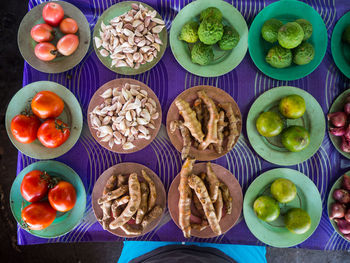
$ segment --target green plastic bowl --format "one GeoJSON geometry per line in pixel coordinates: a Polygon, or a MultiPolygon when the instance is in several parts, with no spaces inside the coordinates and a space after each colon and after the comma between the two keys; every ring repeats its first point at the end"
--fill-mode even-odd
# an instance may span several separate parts
{"type": "Polygon", "coordinates": [[[12,185],[10,193],[10,204],[11,210],[17,222],[21,225],[21,213],[22,209],[30,204],[21,195],[20,187],[24,176],[29,172],[35,170],[42,170],[48,172],[48,174],[59,178],[72,184],[76,191],[76,197],[77,197],[75,205],[71,210],[64,213],[58,211],[55,219],[51,225],[44,229],[40,230],[34,230],[24,229],[33,235],[44,238],[52,238],[64,235],[77,226],[84,214],[86,205],[86,194],[84,186],[78,174],[70,167],[62,163],[55,161],[39,161],[29,165],[22,170],[15,179],[12,185]]]}
{"type": "Polygon", "coordinates": [[[327,46],[327,30],[323,20],[316,10],[310,6],[302,2],[294,0],[282,0],[266,6],[255,18],[249,30],[248,45],[250,55],[253,61],[260,71],[272,78],[279,80],[294,80],[302,78],[313,72],[319,65],[322,61],[326,52],[327,46]],[[264,40],[261,35],[261,29],[265,21],[266,21],[272,18],[280,19],[284,23],[291,22],[301,18],[308,20],[313,25],[313,32],[311,37],[306,41],[313,45],[315,50],[315,58],[308,64],[300,66],[293,64],[289,67],[280,69],[271,66],[264,60],[269,49],[279,42],[272,44],[264,40]]]}
{"type": "Polygon", "coordinates": [[[331,49],[333,58],[335,63],[342,73],[348,78],[350,78],[350,45],[343,42],[342,43],[341,37],[342,39],[342,34],[346,26],[350,25],[350,11],[345,14],[345,15],[341,17],[334,28],[332,35],[331,42],[331,49]]]}
{"type": "Polygon", "coordinates": [[[242,15],[233,5],[221,0],[197,0],[185,6],[178,14],[175,18],[172,23],[169,40],[172,52],[175,58],[182,67],[193,74],[204,77],[215,77],[223,75],[231,71],[239,65],[245,56],[248,46],[248,27],[242,15]],[[178,37],[184,24],[190,21],[198,21],[200,13],[208,7],[216,7],[223,13],[223,24],[232,26],[236,29],[240,36],[240,39],[237,45],[234,49],[227,51],[220,50],[216,44],[213,46],[214,60],[210,64],[203,66],[196,64],[191,61],[190,50],[187,43],[178,39],[178,37]]]}

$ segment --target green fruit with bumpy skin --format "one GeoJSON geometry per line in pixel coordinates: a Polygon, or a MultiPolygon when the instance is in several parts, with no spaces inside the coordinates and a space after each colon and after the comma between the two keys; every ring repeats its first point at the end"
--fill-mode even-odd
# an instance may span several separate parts
{"type": "Polygon", "coordinates": [[[345,43],[350,44],[350,25],[348,25],[343,32],[342,37],[342,39],[345,43]]]}
{"type": "Polygon", "coordinates": [[[254,202],[253,207],[254,211],[258,218],[262,220],[267,222],[271,222],[277,219],[280,213],[280,209],[277,201],[274,199],[268,196],[259,196],[254,202]]]}
{"type": "Polygon", "coordinates": [[[303,41],[304,37],[304,33],[303,29],[298,23],[294,22],[289,22],[284,25],[279,29],[278,34],[278,41],[281,46],[285,48],[290,49],[297,47],[303,41]]]}
{"type": "Polygon", "coordinates": [[[209,7],[200,13],[200,21],[201,21],[211,16],[212,17],[220,21],[222,20],[222,14],[220,10],[218,8],[214,7],[209,7]]]}
{"type": "Polygon", "coordinates": [[[282,47],[278,45],[272,47],[268,52],[265,59],[267,63],[276,68],[285,68],[290,66],[292,62],[292,53],[290,49],[287,49],[282,47]]]}
{"type": "Polygon", "coordinates": [[[280,113],[286,118],[295,119],[299,118],[303,116],[306,110],[305,100],[301,96],[297,95],[290,95],[281,99],[279,106],[280,113]]]}
{"type": "Polygon", "coordinates": [[[271,137],[279,135],[282,132],[283,128],[283,121],[279,114],[275,112],[264,112],[259,115],[259,116],[256,122],[256,127],[259,133],[260,134],[265,137],[271,137]]]}
{"type": "Polygon", "coordinates": [[[290,151],[294,152],[298,152],[303,150],[304,149],[309,145],[310,141],[310,137],[309,133],[304,127],[300,126],[290,126],[282,132],[281,139],[283,146],[290,151]]]}
{"type": "Polygon", "coordinates": [[[293,50],[293,62],[298,65],[304,65],[309,63],[313,60],[315,53],[313,46],[310,43],[304,42],[294,49],[293,50]]]}
{"type": "Polygon", "coordinates": [[[312,24],[309,21],[305,19],[298,19],[294,22],[297,22],[302,28],[304,32],[304,36],[303,41],[305,41],[311,37],[313,30],[312,24]]]}
{"type": "Polygon", "coordinates": [[[198,31],[199,25],[198,23],[194,21],[189,21],[191,22],[187,22],[182,28],[179,36],[179,40],[182,40],[188,43],[193,43],[197,42],[198,38],[198,31]]]}
{"type": "Polygon", "coordinates": [[[273,18],[268,20],[263,24],[261,31],[261,32],[263,39],[264,39],[269,42],[272,43],[276,42],[278,38],[278,31],[283,24],[281,21],[273,18]]]}
{"type": "Polygon", "coordinates": [[[240,37],[237,31],[232,27],[228,26],[224,26],[224,32],[223,37],[219,40],[218,44],[221,50],[230,50],[237,46],[237,45],[239,41],[240,37]]]}
{"type": "Polygon", "coordinates": [[[193,47],[191,51],[191,58],[192,62],[201,65],[206,65],[210,63],[213,60],[214,56],[212,46],[203,44],[202,42],[197,42],[193,47]]]}
{"type": "Polygon", "coordinates": [[[276,200],[281,203],[287,203],[293,200],[296,196],[297,192],[295,184],[291,181],[287,179],[283,178],[279,178],[273,182],[270,189],[271,193],[276,200]]]}
{"type": "Polygon", "coordinates": [[[295,234],[303,234],[309,230],[311,226],[311,219],[308,213],[302,209],[298,208],[294,208],[289,210],[285,216],[284,221],[287,229],[291,232],[295,234]]]}
{"type": "Polygon", "coordinates": [[[209,16],[201,22],[198,31],[199,40],[205,44],[210,45],[214,44],[220,40],[222,38],[224,30],[223,29],[223,25],[220,20],[217,19],[210,16],[209,16]]]}

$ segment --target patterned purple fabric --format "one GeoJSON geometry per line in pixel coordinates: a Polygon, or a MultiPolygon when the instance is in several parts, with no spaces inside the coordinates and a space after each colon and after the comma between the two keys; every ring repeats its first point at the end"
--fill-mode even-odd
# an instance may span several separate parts
{"type": "MultiPolygon", "coordinates": [[[[166,134],[165,123],[166,114],[173,99],[186,88],[202,84],[217,86],[230,94],[238,103],[245,121],[250,105],[261,94],[270,88],[285,85],[296,86],[309,92],[317,99],[326,113],[335,97],[348,87],[350,82],[337,68],[332,58],[329,44],[326,55],[321,65],[310,75],[302,79],[294,81],[278,81],[264,75],[254,65],[248,53],[240,65],[234,70],[223,76],[215,78],[202,78],[187,72],[177,62],[168,47],[162,60],[150,71],[133,77],[147,84],[158,95],[163,111],[163,124],[160,132],[155,141],[143,150],[136,153],[127,155],[115,154],[99,146],[89,133],[86,120],[88,103],[95,91],[103,84],[113,79],[121,77],[104,67],[95,54],[92,45],[81,63],[71,70],[60,74],[45,74],[37,71],[26,64],[24,68],[23,85],[36,81],[43,80],[58,82],[72,91],[80,102],[84,117],[84,127],[79,141],[69,152],[57,159],[73,168],[82,178],[87,194],[87,205],[84,218],[74,230],[64,236],[53,239],[43,239],[35,237],[18,227],[18,241],[20,245],[53,242],[112,241],[124,240],[105,232],[94,217],[91,205],[91,193],[95,182],[101,173],[112,165],[123,162],[136,162],[146,165],[159,175],[168,191],[172,180],[180,170],[181,164],[180,155],[171,144],[166,134]]],[[[321,194],[323,203],[323,213],[321,222],[314,234],[306,241],[297,247],[330,250],[350,250],[350,244],[337,235],[327,218],[326,203],[327,197],[332,184],[350,165],[350,161],[341,156],[335,149],[326,135],[320,149],[313,157],[301,164],[291,167],[309,176],[316,184],[321,194]]],[[[227,168],[237,177],[244,191],[259,174],[277,166],[263,160],[254,152],[247,140],[245,125],[243,125],[243,132],[235,148],[230,153],[214,162],[227,168]]],[[[329,42],[333,28],[340,17],[350,9],[349,0],[311,0],[306,2],[314,7],[321,15],[325,22],[328,32],[329,42]]],[[[192,238],[186,241],[260,245],[264,245],[252,235],[241,216],[240,222],[232,229],[224,235],[209,239],[192,238]]],[[[181,232],[172,221],[167,211],[160,225],[154,231],[134,240],[173,241],[185,241],[181,232]]],[[[119,1],[111,0],[69,0],[86,15],[92,30],[100,15],[109,7],[119,1]]],[[[191,1],[185,0],[146,0],[145,2],[154,7],[165,20],[169,32],[173,19],[179,10],[191,1]]],[[[258,12],[273,1],[269,0],[234,0],[229,2],[241,12],[249,25],[258,12]]],[[[37,161],[18,153],[18,172],[31,163],[37,161]]],[[[29,0],[29,8],[41,3],[41,0],[29,0]]]]}

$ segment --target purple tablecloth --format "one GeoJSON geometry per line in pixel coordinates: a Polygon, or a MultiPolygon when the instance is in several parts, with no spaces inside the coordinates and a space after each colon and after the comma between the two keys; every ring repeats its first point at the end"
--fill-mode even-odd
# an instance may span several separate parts
{"type": "MultiPolygon", "coordinates": [[[[136,162],[146,165],[158,174],[168,190],[172,180],[179,171],[181,166],[180,155],[171,144],[166,134],[165,123],[166,114],[173,99],[186,88],[202,84],[217,86],[230,94],[237,102],[241,110],[244,124],[250,106],[259,95],[270,88],[285,85],[295,86],[310,92],[318,101],[326,113],[335,97],[349,86],[350,82],[336,67],[332,58],[329,44],[327,52],[321,65],[310,75],[302,79],[294,81],[280,81],[269,78],[257,70],[248,53],[240,65],[234,70],[223,76],[215,78],[201,78],[187,72],[177,63],[169,47],[162,59],[151,71],[133,77],[145,83],[158,95],[163,111],[163,124],[160,132],[154,142],[140,152],[127,155],[115,154],[99,146],[89,133],[86,121],[86,114],[89,100],[99,87],[110,80],[121,77],[104,67],[98,59],[91,47],[82,62],[70,71],[59,74],[45,74],[37,71],[26,64],[24,68],[23,85],[36,81],[43,80],[55,81],[65,86],[75,94],[81,105],[84,117],[84,127],[79,141],[69,152],[57,159],[73,168],[83,180],[87,194],[87,205],[84,218],[74,230],[64,236],[53,239],[43,239],[35,237],[18,227],[18,244],[31,244],[53,242],[110,241],[123,240],[103,230],[95,218],[91,206],[91,193],[95,182],[101,173],[112,165],[123,162],[136,162]]],[[[319,151],[307,161],[291,168],[296,169],[310,177],[315,183],[320,191],[323,203],[322,219],[317,229],[312,236],[297,247],[330,250],[343,250],[350,249],[350,244],[337,235],[327,218],[326,203],[327,197],[332,184],[350,165],[350,161],[341,156],[335,149],[326,135],[319,151]]],[[[243,132],[235,148],[229,153],[215,162],[227,168],[236,176],[244,191],[259,174],[276,166],[261,159],[253,150],[248,142],[244,125],[243,132]]],[[[329,43],[333,27],[341,16],[350,9],[349,0],[311,0],[306,2],[312,5],[321,15],[325,22],[328,32],[329,43]]],[[[187,241],[264,245],[252,235],[241,216],[240,222],[232,229],[224,235],[209,239],[192,238],[187,241]]],[[[170,218],[167,210],[160,225],[152,232],[136,239],[137,240],[185,241],[181,232],[170,218]]],[[[70,2],[82,10],[89,22],[92,30],[102,12],[117,1],[113,0],[70,0],[70,2]]],[[[185,0],[145,0],[158,11],[165,20],[169,32],[172,20],[180,9],[191,1],[185,0]]],[[[267,0],[254,1],[248,0],[229,1],[241,12],[249,25],[258,12],[273,1],[267,0]]],[[[18,153],[18,172],[31,163],[37,161],[18,153]]],[[[29,9],[43,1],[29,0],[29,9]]]]}

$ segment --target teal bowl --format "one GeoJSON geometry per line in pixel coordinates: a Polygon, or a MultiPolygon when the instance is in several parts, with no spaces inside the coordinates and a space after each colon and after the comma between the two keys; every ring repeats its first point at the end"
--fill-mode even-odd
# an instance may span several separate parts
{"type": "Polygon", "coordinates": [[[248,45],[250,55],[253,61],[260,71],[272,78],[279,80],[294,80],[302,78],[313,72],[319,65],[322,61],[326,52],[328,39],[327,34],[327,30],[323,20],[316,10],[307,4],[296,0],[282,0],[271,4],[264,8],[255,18],[249,30],[248,45]],[[265,21],[266,21],[272,18],[280,19],[284,23],[291,22],[301,18],[308,20],[313,25],[313,32],[311,38],[306,41],[313,45],[315,50],[315,58],[308,64],[300,66],[293,64],[289,67],[280,69],[270,66],[265,60],[266,54],[271,47],[277,43],[272,44],[264,40],[261,35],[261,29],[265,21]]]}
{"type": "Polygon", "coordinates": [[[56,218],[51,225],[44,229],[40,230],[31,230],[24,228],[26,231],[35,236],[43,238],[53,238],[64,235],[77,226],[84,214],[86,206],[86,194],[84,186],[78,174],[70,167],[62,163],[55,161],[41,161],[30,164],[22,170],[15,179],[12,185],[10,193],[10,205],[13,216],[22,228],[21,210],[30,204],[21,195],[20,187],[24,176],[29,172],[33,170],[42,170],[47,172],[51,175],[71,183],[75,188],[77,197],[75,206],[71,210],[64,213],[60,212],[57,212],[56,218]]]}
{"type": "Polygon", "coordinates": [[[348,78],[350,78],[350,45],[345,43],[341,40],[343,31],[345,30],[346,26],[350,25],[350,11],[345,14],[345,15],[341,17],[334,28],[332,35],[331,42],[331,49],[333,58],[335,63],[342,73],[348,78]]]}

